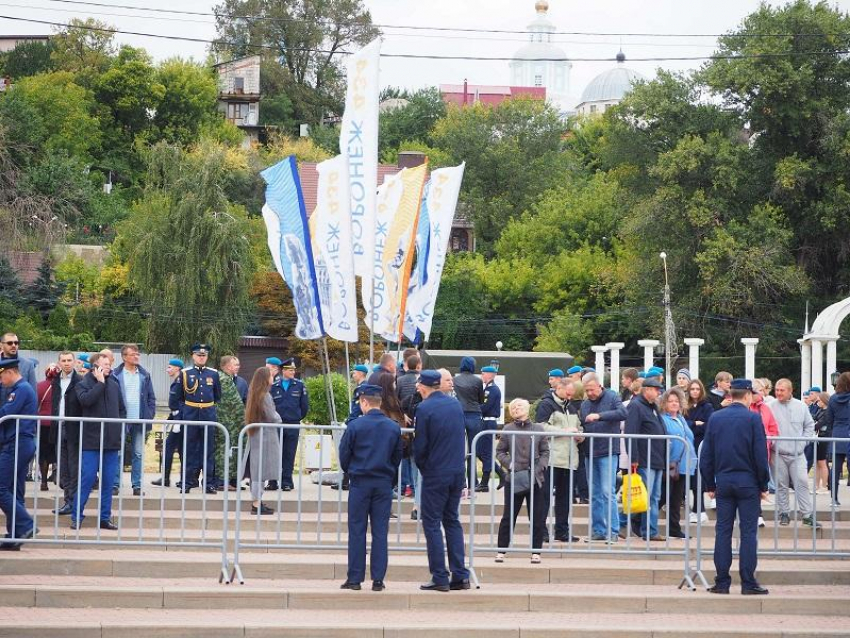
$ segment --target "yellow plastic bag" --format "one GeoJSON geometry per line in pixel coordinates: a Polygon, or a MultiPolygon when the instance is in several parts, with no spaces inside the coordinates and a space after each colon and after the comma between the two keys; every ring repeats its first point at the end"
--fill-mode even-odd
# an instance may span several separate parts
{"type": "Polygon", "coordinates": [[[621,499],[622,511],[628,515],[644,513],[648,508],[648,492],[641,476],[633,469],[632,473],[624,475],[621,493],[621,499]]]}

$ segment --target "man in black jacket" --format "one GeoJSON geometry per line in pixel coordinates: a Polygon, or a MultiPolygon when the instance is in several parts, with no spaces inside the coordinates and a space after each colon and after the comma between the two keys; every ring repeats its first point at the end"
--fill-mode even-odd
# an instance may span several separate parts
{"type": "MultiPolygon", "coordinates": [[[[72,504],[71,529],[79,529],[82,522],[84,509],[97,475],[100,470],[100,529],[112,530],[118,529],[111,519],[112,481],[103,478],[116,476],[121,440],[122,422],[80,422],[81,434],[82,459],[79,488],[72,504]]],[[[111,374],[111,363],[109,358],[98,353],[90,357],[91,371],[76,386],[76,393],[82,408],[82,417],[126,418],[126,409],[120,384],[111,374]]]]}
{"type": "MultiPolygon", "coordinates": [[[[64,503],[57,513],[62,516],[72,512],[72,502],[77,489],[79,450],[79,436],[71,436],[69,430],[73,428],[78,434],[78,422],[63,421],[58,423],[61,427],[61,436],[58,440],[60,465],[60,485],[64,493],[64,503]]],[[[81,416],[82,409],[76,394],[76,386],[82,378],[74,368],[75,360],[74,353],[64,351],[59,354],[58,362],[61,373],[52,382],[52,397],[51,415],[62,417],[81,416]]]]}
{"type": "MultiPolygon", "coordinates": [[[[640,516],[640,535],[654,541],[662,541],[666,539],[658,534],[658,520],[661,485],[666,473],[666,440],[635,440],[627,440],[627,445],[631,444],[631,454],[632,462],[638,464],[638,471],[646,487],[648,495],[648,511],[640,516]]],[[[625,433],[639,435],[664,435],[666,431],[657,408],[657,401],[662,385],[655,379],[646,379],[643,384],[640,395],[632,399],[628,406],[625,424],[625,433]]],[[[625,530],[621,529],[620,536],[625,538],[625,530]]]]}

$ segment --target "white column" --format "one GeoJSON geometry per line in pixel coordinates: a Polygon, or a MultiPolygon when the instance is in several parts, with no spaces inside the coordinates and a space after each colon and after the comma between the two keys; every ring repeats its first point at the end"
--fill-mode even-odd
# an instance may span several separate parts
{"type": "Polygon", "coordinates": [[[756,349],[759,339],[757,338],[742,338],[741,342],[745,347],[745,368],[744,377],[751,380],[755,378],[755,359],[756,349]]]}
{"type": "Polygon", "coordinates": [[[832,384],[832,375],[837,369],[837,337],[827,339],[826,379],[825,377],[826,391],[831,394],[834,392],[834,388],[832,384]]]}
{"type": "Polygon", "coordinates": [[[811,387],[812,361],[812,351],[811,342],[806,339],[800,339],[798,342],[801,348],[801,380],[800,395],[811,387]]]}
{"type": "Polygon", "coordinates": [[[644,349],[644,370],[647,370],[653,366],[653,350],[661,343],[657,340],[649,340],[646,339],[638,341],[638,345],[644,349]]]}
{"type": "Polygon", "coordinates": [[[811,339],[811,368],[812,372],[811,379],[811,384],[805,387],[801,388],[802,393],[806,391],[811,387],[816,386],[823,388],[823,342],[819,339],[811,339]]]}
{"type": "Polygon", "coordinates": [[[620,342],[610,342],[605,344],[605,346],[610,352],[610,376],[609,387],[616,392],[619,393],[620,389],[620,358],[619,351],[624,348],[625,344],[620,342]]]}
{"type": "Polygon", "coordinates": [[[607,346],[592,346],[591,349],[595,354],[595,368],[596,372],[599,377],[601,385],[604,385],[605,371],[605,353],[607,350],[607,346]]]}
{"type": "Polygon", "coordinates": [[[692,379],[699,379],[699,351],[701,346],[705,343],[704,339],[696,338],[685,338],[684,343],[689,347],[689,369],[692,379]]]}

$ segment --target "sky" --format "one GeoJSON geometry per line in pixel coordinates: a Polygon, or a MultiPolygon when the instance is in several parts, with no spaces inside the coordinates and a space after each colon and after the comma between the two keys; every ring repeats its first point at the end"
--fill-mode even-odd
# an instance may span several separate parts
{"type": "MultiPolygon", "coordinates": [[[[561,32],[633,34],[637,35],[554,35],[557,44],[572,58],[608,58],[604,61],[575,61],[572,68],[570,92],[577,101],[584,87],[598,74],[614,66],[613,58],[621,47],[627,58],[627,66],[651,78],[658,67],[680,71],[698,68],[702,61],[641,61],[637,58],[709,56],[716,47],[716,37],[699,37],[695,34],[721,34],[735,29],[746,15],[759,7],[759,0],[594,0],[550,0],[549,18],[561,32]],[[681,37],[660,37],[654,34],[686,34],[681,37]]],[[[376,24],[522,31],[535,17],[534,0],[363,0],[376,24]]],[[[215,37],[214,17],[147,13],[143,10],[81,5],[55,0],[0,0],[0,15],[63,22],[73,17],[92,17],[109,22],[122,30],[206,39],[215,37]]],[[[528,36],[518,33],[418,32],[385,26],[383,52],[494,57],[509,57],[523,45],[528,36]]],[[[382,84],[410,89],[468,81],[474,84],[509,84],[508,62],[440,60],[383,59],[381,64],[382,84]]],[[[176,55],[205,59],[205,44],[118,34],[116,41],[146,48],[156,61],[176,55]]],[[[128,5],[211,13],[218,0],[91,0],[107,5],[128,5]]],[[[0,19],[0,34],[49,33],[50,26],[0,19]]],[[[841,0],[830,3],[843,11],[850,11],[850,0],[841,0]]]]}

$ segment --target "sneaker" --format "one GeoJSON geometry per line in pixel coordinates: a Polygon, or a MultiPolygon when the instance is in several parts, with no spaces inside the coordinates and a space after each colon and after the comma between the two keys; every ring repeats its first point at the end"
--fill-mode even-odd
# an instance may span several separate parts
{"type": "Polygon", "coordinates": [[[703,511],[703,512],[700,513],[700,523],[708,523],[709,521],[709,517],[707,513],[703,511]]]}
{"type": "Polygon", "coordinates": [[[822,525],[814,520],[812,516],[807,516],[802,518],[803,524],[812,527],[816,529],[821,529],[822,525]]]}
{"type": "Polygon", "coordinates": [[[497,563],[503,563],[505,558],[505,553],[499,552],[496,554],[495,561],[497,563]]]}
{"type": "Polygon", "coordinates": [[[541,562],[541,555],[539,554],[532,554],[531,557],[531,561],[529,561],[533,564],[540,564],[541,562]]]}
{"type": "Polygon", "coordinates": [[[766,525],[764,518],[761,516],[759,516],[758,519],[758,527],[760,528],[764,528],[766,525]]]}
{"type": "Polygon", "coordinates": [[[790,517],[788,513],[781,513],[779,519],[779,524],[782,526],[786,526],[790,525],[790,517]]]}
{"type": "Polygon", "coordinates": [[[700,519],[696,513],[692,512],[689,516],[689,522],[692,524],[696,524],[698,523],[700,519]]]}

